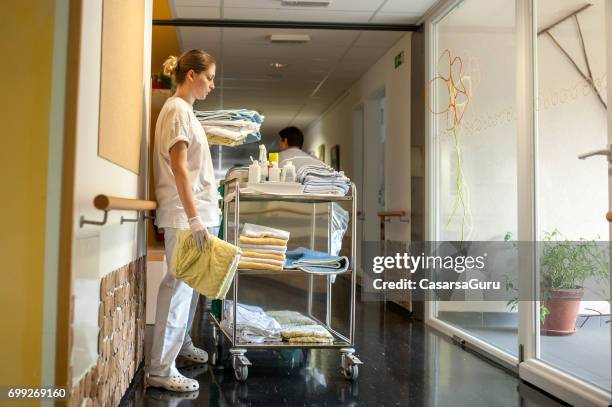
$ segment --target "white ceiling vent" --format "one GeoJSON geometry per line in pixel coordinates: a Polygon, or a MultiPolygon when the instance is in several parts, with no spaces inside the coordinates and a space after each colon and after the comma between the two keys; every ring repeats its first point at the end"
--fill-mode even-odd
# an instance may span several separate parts
{"type": "Polygon", "coordinates": [[[281,6],[298,7],[325,7],[330,6],[331,0],[281,0],[281,6]]]}
{"type": "Polygon", "coordinates": [[[273,34],[269,36],[270,42],[275,43],[306,43],[310,41],[310,36],[303,34],[273,34]]]}

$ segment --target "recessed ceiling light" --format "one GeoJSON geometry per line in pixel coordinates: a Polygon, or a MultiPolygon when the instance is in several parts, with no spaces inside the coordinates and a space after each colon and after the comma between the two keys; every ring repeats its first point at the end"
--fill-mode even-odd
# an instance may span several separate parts
{"type": "Polygon", "coordinates": [[[281,0],[281,6],[298,7],[325,7],[330,6],[331,0],[281,0]]]}
{"type": "Polygon", "coordinates": [[[303,34],[272,34],[268,36],[271,43],[305,43],[310,41],[310,36],[303,34]]]}
{"type": "Polygon", "coordinates": [[[287,64],[276,62],[272,63],[271,62],[270,66],[278,70],[282,70],[286,68],[287,66],[287,64]]]}

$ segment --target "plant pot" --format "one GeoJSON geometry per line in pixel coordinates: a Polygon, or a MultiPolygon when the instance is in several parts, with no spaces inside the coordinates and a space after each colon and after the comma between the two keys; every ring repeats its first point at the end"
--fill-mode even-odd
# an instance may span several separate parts
{"type": "Polygon", "coordinates": [[[584,291],[582,287],[574,289],[549,290],[549,299],[542,304],[547,307],[549,312],[540,328],[540,334],[550,336],[558,336],[571,335],[575,333],[577,316],[584,291]]]}

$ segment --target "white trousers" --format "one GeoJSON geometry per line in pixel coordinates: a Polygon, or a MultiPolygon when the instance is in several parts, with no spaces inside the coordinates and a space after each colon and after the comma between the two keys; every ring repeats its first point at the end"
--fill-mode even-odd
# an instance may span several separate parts
{"type": "MultiPolygon", "coordinates": [[[[168,272],[160,284],[157,300],[156,315],[148,372],[153,375],[167,376],[179,373],[175,365],[175,360],[183,347],[190,345],[192,340],[189,334],[193,321],[199,297],[199,293],[183,282],[168,272]]],[[[176,242],[176,236],[179,229],[169,228],[164,228],[165,251],[168,270],[170,270],[173,252],[176,242]]],[[[218,232],[218,227],[208,228],[209,233],[216,236],[218,232]]]]}

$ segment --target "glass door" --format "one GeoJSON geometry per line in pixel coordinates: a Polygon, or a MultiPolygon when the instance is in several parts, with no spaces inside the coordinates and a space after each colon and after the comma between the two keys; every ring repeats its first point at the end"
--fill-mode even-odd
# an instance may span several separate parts
{"type": "MultiPolygon", "coordinates": [[[[504,240],[517,240],[517,160],[516,73],[515,2],[504,0],[465,0],[460,2],[451,2],[428,26],[426,83],[428,130],[427,146],[429,167],[427,173],[430,195],[428,240],[440,242],[475,242],[503,244],[504,240]]],[[[428,303],[426,317],[429,324],[494,357],[509,367],[516,368],[518,352],[518,311],[516,306],[509,305],[505,295],[474,294],[469,298],[457,298],[455,294],[447,296],[437,295],[428,303]]],[[[503,281],[505,277],[490,268],[491,274],[471,270],[456,278],[503,281]]],[[[503,272],[516,276],[515,268],[503,272]]]]}
{"type": "Polygon", "coordinates": [[[608,405],[610,401],[611,381],[610,275],[609,256],[610,228],[606,215],[612,203],[610,196],[610,143],[607,77],[610,39],[605,37],[610,24],[610,2],[595,0],[588,4],[570,0],[539,0],[535,1],[519,1],[519,18],[524,27],[521,40],[527,68],[519,81],[526,87],[525,99],[524,120],[520,122],[523,137],[519,137],[519,164],[530,169],[519,183],[519,195],[524,198],[519,205],[519,211],[528,215],[519,225],[519,236],[534,242],[531,253],[522,259],[533,264],[525,266],[531,272],[522,279],[521,290],[520,335],[521,353],[520,376],[526,380],[575,405],[608,405]]]}

